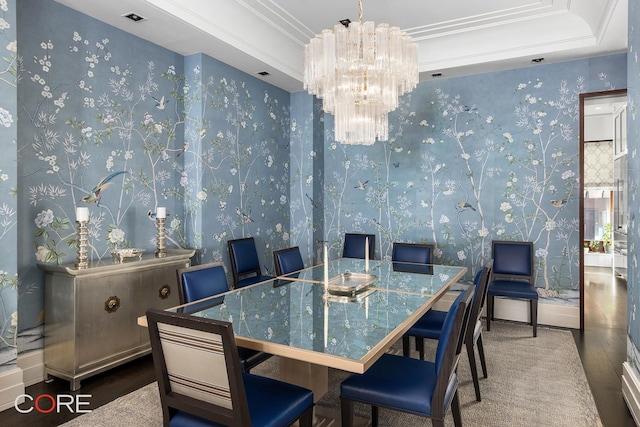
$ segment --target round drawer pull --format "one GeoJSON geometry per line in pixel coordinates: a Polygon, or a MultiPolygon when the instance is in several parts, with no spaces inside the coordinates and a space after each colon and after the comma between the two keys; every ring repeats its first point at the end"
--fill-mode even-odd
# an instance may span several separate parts
{"type": "Polygon", "coordinates": [[[120,306],[120,299],[116,296],[110,296],[105,302],[105,310],[109,313],[113,313],[117,311],[117,310],[120,306]]]}
{"type": "Polygon", "coordinates": [[[162,299],[167,299],[171,294],[171,288],[170,286],[165,284],[159,290],[159,297],[162,299]]]}

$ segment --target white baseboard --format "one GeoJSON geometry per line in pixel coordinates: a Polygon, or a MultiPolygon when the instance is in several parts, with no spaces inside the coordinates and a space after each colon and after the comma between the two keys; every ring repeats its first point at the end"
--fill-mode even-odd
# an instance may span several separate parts
{"type": "MultiPolygon", "coordinates": [[[[580,325],[580,310],[578,306],[571,306],[552,304],[547,304],[540,302],[538,304],[538,325],[545,325],[575,329],[579,329],[580,325]]],[[[518,300],[496,297],[494,305],[494,319],[500,319],[523,322],[529,323],[529,302],[524,300],[518,300]]]]}
{"type": "Polygon", "coordinates": [[[39,349],[23,353],[18,355],[17,365],[23,370],[23,380],[26,386],[30,386],[34,384],[39,383],[45,380],[44,365],[44,349],[39,349]]]}
{"type": "Polygon", "coordinates": [[[605,253],[600,253],[584,252],[584,266],[607,267],[611,268],[613,265],[613,254],[605,253]]]}
{"type": "Polygon", "coordinates": [[[636,425],[640,425],[640,378],[638,378],[637,373],[629,364],[628,362],[623,362],[622,389],[622,393],[625,400],[634,420],[636,425]]]}
{"type": "Polygon", "coordinates": [[[25,385],[23,381],[23,374],[22,369],[16,367],[9,369],[0,372],[0,412],[14,407],[16,398],[25,392],[25,385]]]}

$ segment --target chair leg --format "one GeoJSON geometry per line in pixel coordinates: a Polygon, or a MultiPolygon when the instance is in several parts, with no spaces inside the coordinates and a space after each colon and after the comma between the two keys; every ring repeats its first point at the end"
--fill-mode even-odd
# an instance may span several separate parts
{"type": "Polygon", "coordinates": [[[354,418],[353,413],[354,407],[354,403],[351,399],[341,398],[341,425],[344,427],[353,427],[354,423],[354,418]]]}
{"type": "Polygon", "coordinates": [[[488,374],[487,370],[485,357],[484,350],[483,346],[482,333],[480,333],[477,340],[477,346],[481,364],[482,369],[484,378],[488,378],[488,374]]]}
{"type": "Polygon", "coordinates": [[[313,407],[310,407],[299,419],[299,426],[302,427],[312,427],[313,421],[313,407]]]}
{"type": "Polygon", "coordinates": [[[531,318],[533,326],[533,336],[537,338],[537,318],[538,300],[531,300],[530,309],[531,307],[531,318]]]}
{"type": "Polygon", "coordinates": [[[416,337],[416,346],[419,353],[419,356],[420,360],[424,360],[424,338],[420,337],[416,337]]]}
{"type": "Polygon", "coordinates": [[[410,355],[410,336],[406,334],[404,334],[402,338],[402,342],[403,354],[404,357],[409,357],[410,355]]]}
{"type": "Polygon", "coordinates": [[[456,390],[451,404],[451,408],[454,421],[454,426],[457,427],[462,427],[462,423],[460,407],[458,394],[458,390],[456,390]]]}
{"type": "Polygon", "coordinates": [[[473,381],[474,385],[476,400],[481,402],[481,397],[479,383],[477,368],[474,347],[473,340],[467,340],[466,345],[467,352],[473,381]]]}
{"type": "Polygon", "coordinates": [[[493,316],[494,296],[488,295],[487,298],[487,311],[486,315],[487,327],[487,331],[490,331],[490,323],[493,316]]]}
{"type": "Polygon", "coordinates": [[[372,406],[371,409],[371,426],[374,427],[378,427],[378,422],[379,408],[376,406],[372,406]]]}

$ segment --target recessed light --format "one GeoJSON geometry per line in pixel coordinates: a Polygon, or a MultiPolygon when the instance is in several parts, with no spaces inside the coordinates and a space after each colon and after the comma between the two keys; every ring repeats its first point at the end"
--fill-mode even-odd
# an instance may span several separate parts
{"type": "Polygon", "coordinates": [[[132,12],[122,15],[122,16],[135,22],[138,22],[147,19],[138,14],[132,12]]]}
{"type": "Polygon", "coordinates": [[[262,71],[257,73],[262,76],[266,76],[270,75],[270,73],[266,71],[262,71]]]}
{"type": "Polygon", "coordinates": [[[538,58],[536,58],[532,59],[532,62],[537,63],[543,62],[544,60],[544,58],[542,57],[538,58]]]}

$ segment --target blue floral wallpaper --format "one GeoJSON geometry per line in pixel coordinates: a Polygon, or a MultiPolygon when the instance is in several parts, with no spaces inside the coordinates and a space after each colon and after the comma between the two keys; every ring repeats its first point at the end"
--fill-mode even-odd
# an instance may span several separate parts
{"type": "MultiPolygon", "coordinates": [[[[272,250],[298,245],[307,264],[321,259],[319,250],[326,240],[334,258],[341,252],[343,232],[374,232],[377,237],[376,258],[389,258],[393,241],[437,243],[437,262],[470,266],[469,279],[489,255],[491,239],[521,239],[535,241],[537,285],[545,303],[578,305],[579,244],[578,239],[578,94],[627,87],[627,55],[614,55],[489,74],[422,82],[390,116],[390,140],[370,147],[337,145],[332,139],[333,117],[321,114],[321,102],[302,92],[290,94],[200,53],[185,58],[48,0],[23,0],[17,3],[19,55],[0,80],[0,117],[9,117],[9,126],[0,126],[2,139],[18,157],[18,170],[9,155],[0,159],[0,197],[17,196],[2,203],[3,226],[17,233],[4,255],[1,323],[20,333],[21,352],[42,347],[43,276],[36,263],[74,263],[76,254],[75,207],[89,206],[90,259],[109,262],[114,247],[137,247],[154,252],[156,232],[151,217],[159,205],[168,208],[168,246],[198,248],[197,262],[223,261],[229,267],[226,240],[254,235],[265,272],[273,272],[272,250]],[[20,192],[15,190],[15,174],[20,178],[20,192]],[[20,222],[15,219],[16,205],[21,207],[20,222]],[[16,329],[16,304],[20,315],[16,329]]],[[[2,29],[8,57],[15,56],[15,25],[2,29]]],[[[15,350],[6,358],[15,363],[15,350]]],[[[11,13],[3,19],[11,25],[11,13]]]]}
{"type": "Polygon", "coordinates": [[[326,229],[335,254],[340,252],[343,234],[350,231],[376,233],[377,254],[389,259],[393,241],[436,243],[436,262],[469,266],[469,279],[491,254],[491,241],[495,239],[533,241],[535,250],[536,286],[546,303],[578,305],[580,251],[578,214],[579,172],[578,156],[579,138],[579,93],[626,88],[626,55],[612,55],[598,58],[440,81],[421,82],[417,89],[403,99],[399,109],[390,116],[390,140],[368,147],[335,144],[327,133],[325,200],[326,229]]]}
{"type": "Polygon", "coordinates": [[[640,232],[640,218],[638,214],[640,210],[640,174],[640,154],[638,150],[640,146],[640,117],[638,117],[638,108],[640,104],[640,60],[638,52],[640,45],[640,0],[629,0],[629,22],[628,31],[629,43],[628,66],[628,148],[629,191],[628,198],[629,203],[628,210],[629,214],[628,223],[628,274],[627,291],[628,347],[628,362],[635,370],[636,374],[640,377],[640,317],[637,312],[640,303],[640,299],[638,283],[640,283],[640,269],[638,263],[639,259],[635,249],[640,243],[638,239],[640,232]]]}
{"type": "Polygon", "coordinates": [[[264,272],[273,273],[271,254],[273,250],[289,246],[289,127],[290,117],[289,94],[248,76],[212,58],[200,54],[185,58],[186,85],[184,89],[185,99],[184,164],[175,167],[175,175],[179,177],[179,186],[170,195],[183,202],[186,222],[184,232],[188,239],[179,243],[200,249],[204,261],[228,261],[226,241],[251,235],[256,238],[264,272]]]}
{"type": "Polygon", "coordinates": [[[255,235],[266,271],[272,271],[271,250],[289,246],[289,94],[201,54],[186,58],[112,28],[51,1],[20,1],[19,16],[29,16],[29,25],[18,29],[21,49],[19,99],[21,175],[22,190],[18,196],[26,219],[18,226],[21,238],[20,257],[20,328],[25,350],[42,347],[43,275],[35,263],[75,263],[76,235],[75,208],[89,206],[89,260],[111,262],[111,253],[115,248],[134,247],[155,251],[156,225],[151,220],[158,206],[167,207],[167,246],[199,248],[199,262],[228,261],[226,240],[255,235]]]}
{"type": "Polygon", "coordinates": [[[0,49],[2,60],[0,64],[0,142],[4,154],[0,158],[0,238],[2,258],[0,265],[0,368],[16,364],[18,339],[18,290],[17,257],[15,249],[17,242],[17,226],[18,217],[16,195],[18,190],[16,153],[17,125],[17,101],[16,97],[17,77],[16,9],[15,0],[0,0],[0,49]]]}

